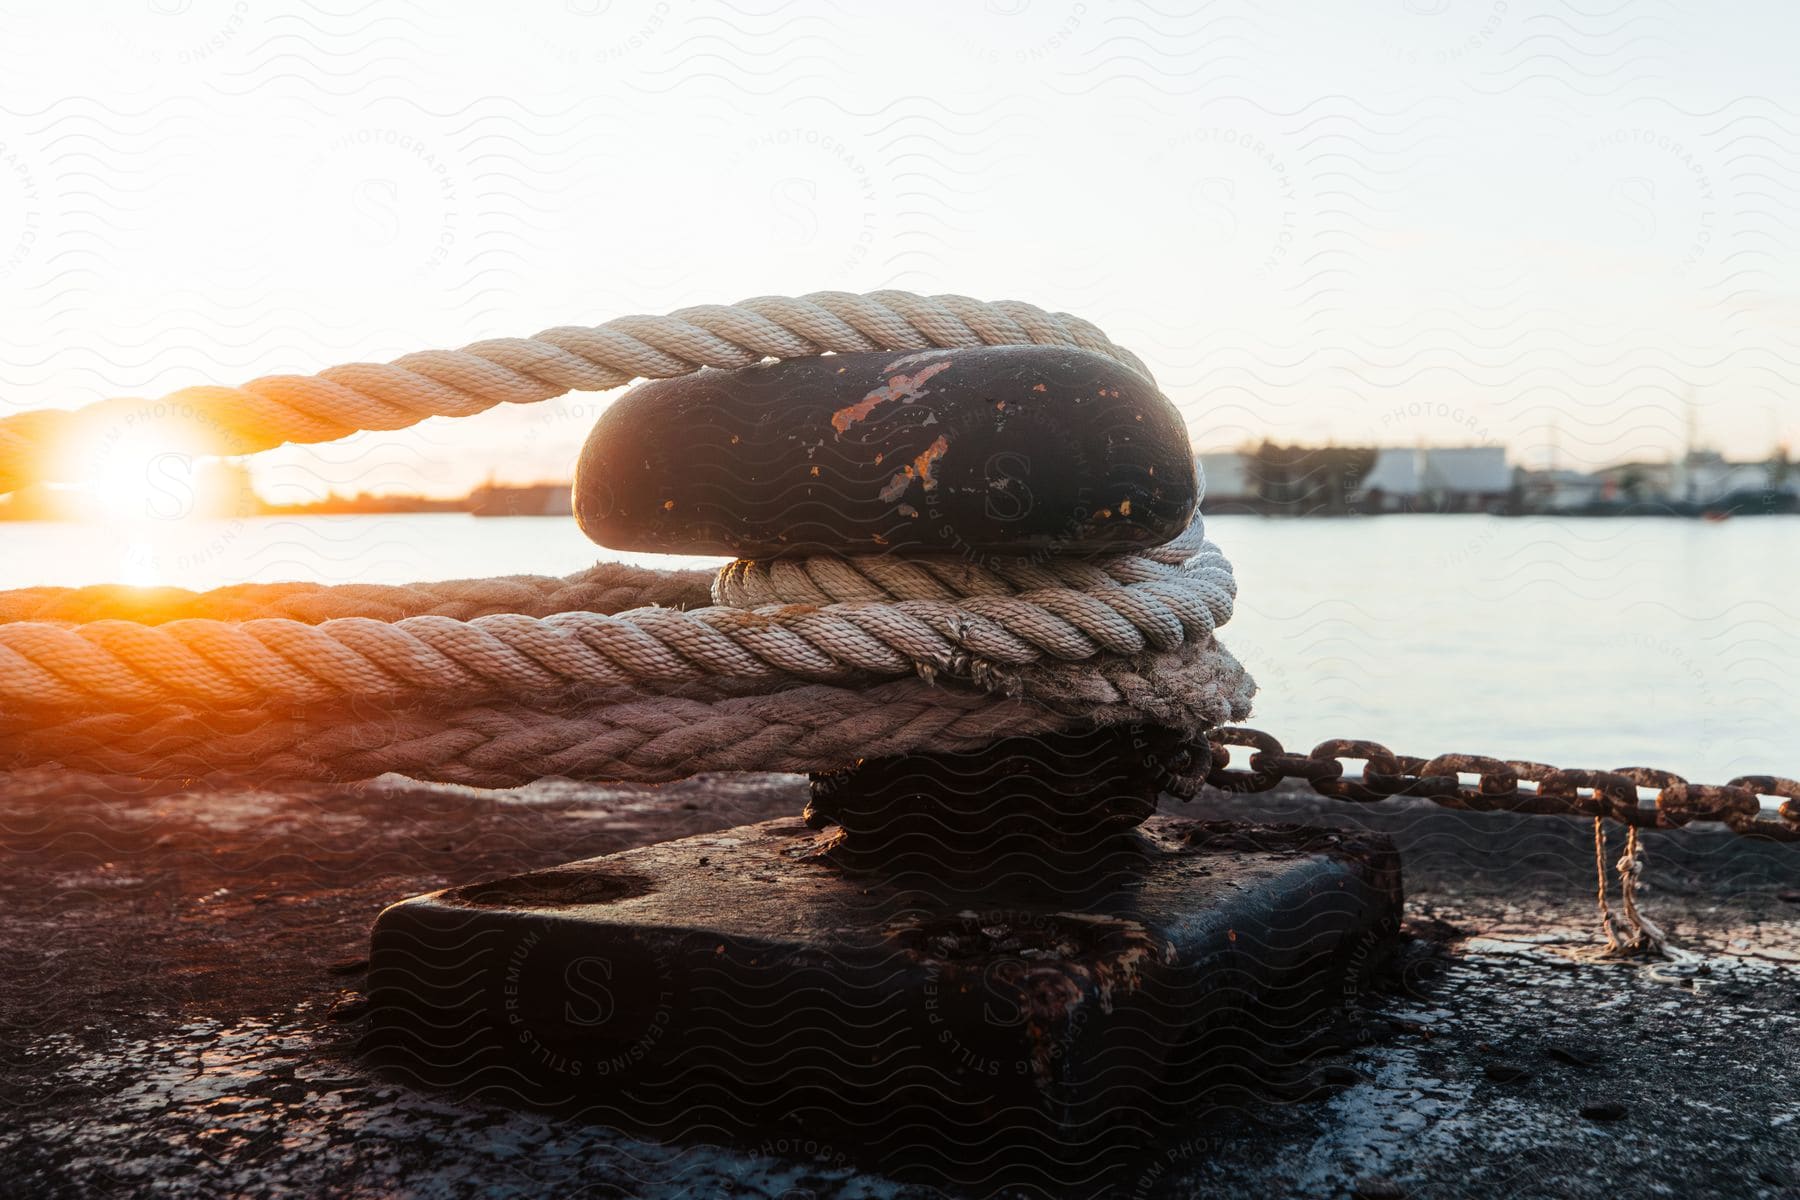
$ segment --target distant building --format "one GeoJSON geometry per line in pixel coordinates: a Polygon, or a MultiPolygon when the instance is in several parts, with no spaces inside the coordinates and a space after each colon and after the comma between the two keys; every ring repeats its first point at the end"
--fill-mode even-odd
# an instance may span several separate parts
{"type": "Polygon", "coordinates": [[[1507,462],[1505,448],[1497,446],[1469,446],[1465,447],[1435,447],[1422,450],[1421,484],[1424,492],[1479,497],[1489,501],[1504,499],[1509,495],[1512,485],[1512,472],[1507,462]]]}
{"type": "Polygon", "coordinates": [[[1206,478],[1205,510],[1209,513],[1249,512],[1276,515],[1348,515],[1398,513],[1556,513],[1599,516],[1643,513],[1694,516],[1800,512],[1800,467],[1780,448],[1765,462],[1733,462],[1712,451],[1692,451],[1677,462],[1627,462],[1590,473],[1566,469],[1512,468],[1500,446],[1400,447],[1287,446],[1266,442],[1244,450],[1198,454],[1197,465],[1206,478]]]}
{"type": "Polygon", "coordinates": [[[1727,462],[1720,454],[1709,451],[1696,451],[1688,454],[1674,472],[1672,498],[1681,501],[1707,503],[1722,499],[1735,493],[1756,492],[1774,489],[1776,485],[1772,462],[1742,463],[1727,462]]]}
{"type": "Polygon", "coordinates": [[[1505,510],[1513,501],[1513,474],[1502,447],[1486,446],[1413,448],[1401,447],[1299,447],[1264,443],[1248,450],[1200,453],[1195,460],[1206,481],[1205,510],[1210,513],[1251,512],[1285,515],[1366,514],[1397,512],[1488,512],[1505,510]]]}
{"type": "Polygon", "coordinates": [[[1694,450],[1676,462],[1629,462],[1605,468],[1596,474],[1610,486],[1610,497],[1624,502],[1706,506],[1735,496],[1794,491],[1796,481],[1791,476],[1794,467],[1779,454],[1764,462],[1731,462],[1715,451],[1694,450]]]}
{"type": "Polygon", "coordinates": [[[1420,456],[1417,450],[1406,448],[1382,448],[1377,451],[1374,466],[1362,482],[1361,495],[1366,509],[1372,501],[1376,506],[1373,511],[1383,511],[1387,500],[1401,501],[1415,497],[1420,493],[1420,456]]]}
{"type": "Polygon", "coordinates": [[[1559,512],[1583,509],[1613,499],[1617,487],[1601,475],[1567,469],[1521,470],[1517,474],[1517,480],[1520,510],[1529,513],[1559,512]]]}
{"type": "Polygon", "coordinates": [[[1499,511],[1511,502],[1514,478],[1502,446],[1465,446],[1461,447],[1379,448],[1371,469],[1363,480],[1354,501],[1359,511],[1374,513],[1427,511],[1440,512],[1499,511]]]}
{"type": "Polygon", "coordinates": [[[477,516],[569,516],[572,512],[572,487],[568,483],[510,486],[488,483],[471,491],[467,503],[468,511],[477,516]]]}
{"type": "Polygon", "coordinates": [[[1255,511],[1286,515],[1346,515],[1357,511],[1355,500],[1363,480],[1367,477],[1378,453],[1372,448],[1285,446],[1265,441],[1246,456],[1245,471],[1256,496],[1255,511]]]}
{"type": "Polygon", "coordinates": [[[1603,498],[1627,502],[1645,503],[1666,500],[1673,494],[1676,467],[1674,463],[1632,461],[1607,467],[1595,473],[1605,486],[1606,492],[1603,498]]]}
{"type": "Polygon", "coordinates": [[[1244,506],[1255,500],[1257,494],[1248,469],[1249,457],[1241,451],[1200,453],[1195,460],[1203,482],[1206,510],[1215,511],[1244,506]]]}

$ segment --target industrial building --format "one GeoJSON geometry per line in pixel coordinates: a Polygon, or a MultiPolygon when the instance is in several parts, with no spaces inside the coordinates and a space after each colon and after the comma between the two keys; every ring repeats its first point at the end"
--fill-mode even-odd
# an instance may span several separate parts
{"type": "Polygon", "coordinates": [[[1509,465],[1503,446],[1401,447],[1284,446],[1266,442],[1245,450],[1200,453],[1196,460],[1206,482],[1205,509],[1210,513],[1256,513],[1270,515],[1373,515],[1391,513],[1450,513],[1709,516],[1800,511],[1800,468],[1779,450],[1763,462],[1735,462],[1709,450],[1693,450],[1674,462],[1625,462],[1590,473],[1565,468],[1531,469],[1509,465]]]}
{"type": "Polygon", "coordinates": [[[1289,447],[1266,443],[1248,450],[1200,454],[1197,459],[1206,481],[1206,507],[1209,512],[1250,512],[1289,515],[1374,514],[1398,512],[1497,512],[1507,510],[1513,495],[1513,473],[1502,446],[1419,447],[1289,447]]]}

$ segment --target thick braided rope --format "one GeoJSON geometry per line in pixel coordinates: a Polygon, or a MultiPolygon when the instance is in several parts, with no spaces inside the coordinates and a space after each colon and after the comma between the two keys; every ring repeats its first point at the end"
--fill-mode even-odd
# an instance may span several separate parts
{"type": "Polygon", "coordinates": [[[312,624],[349,616],[389,621],[427,614],[465,620],[504,612],[540,616],[577,610],[612,613],[649,605],[692,609],[710,604],[712,571],[655,571],[614,563],[602,563],[567,577],[521,575],[395,585],[283,583],[234,585],[203,592],[177,588],[104,585],[75,588],[31,588],[0,592],[0,623],[29,621],[78,624],[103,620],[127,620],[149,625],[187,619],[235,621],[277,617],[312,624]]]}
{"type": "Polygon", "coordinates": [[[802,559],[738,560],[721,569],[712,586],[712,598],[718,604],[744,608],[783,603],[824,604],[861,601],[934,599],[1010,594],[1053,589],[1092,591],[1122,586],[1160,584],[1187,589],[1216,587],[1220,593],[1209,601],[1223,625],[1235,596],[1235,581],[1229,564],[1217,547],[1205,539],[1203,521],[1197,516],[1180,536],[1166,544],[1133,553],[1090,558],[1069,556],[999,557],[978,562],[955,556],[816,556],[802,559]]]}
{"type": "Polygon", "coordinates": [[[1155,720],[1184,727],[1237,721],[1248,714],[1253,685],[1239,664],[1215,644],[1160,658],[1047,668],[1057,676],[1027,681],[1023,695],[1011,699],[904,678],[858,688],[808,684],[744,696],[716,695],[710,683],[681,696],[621,688],[573,705],[554,707],[499,704],[446,708],[428,705],[359,713],[355,706],[319,712],[212,712],[166,708],[85,716],[48,728],[10,729],[0,721],[0,768],[52,763],[89,772],[140,776],[214,778],[249,776],[339,782],[394,772],[425,780],[504,788],[544,777],[662,782],[709,770],[821,771],[869,756],[973,750],[1005,737],[1105,722],[1155,720]]]}
{"type": "MultiPolygon", "coordinates": [[[[1192,730],[1245,716],[1255,684],[1212,634],[1229,617],[1236,590],[1229,566],[1196,523],[1184,538],[1146,553],[1093,559],[843,559],[731,564],[705,588],[703,575],[604,566],[567,580],[526,577],[392,588],[265,585],[202,594],[116,589],[33,589],[1,596],[0,764],[44,763],[145,775],[241,773],[349,780],[393,769],[422,778],[502,786],[553,773],[590,778],[669,779],[703,770],[824,769],[864,755],[976,747],[1003,736],[1097,722],[1153,720],[1192,730]]],[[[1140,361],[1084,321],[1017,303],[887,293],[759,299],[467,347],[226,388],[191,389],[155,402],[124,400],[0,421],[0,491],[46,477],[59,445],[147,415],[199,432],[198,451],[241,455],[288,441],[314,441],[652,377],[830,352],[1035,343],[1085,347],[1149,376],[1140,361]]]]}
{"type": "Polygon", "coordinates": [[[526,575],[423,582],[402,585],[282,583],[232,585],[202,592],[179,588],[120,585],[30,588],[0,591],[0,624],[27,621],[77,624],[111,619],[157,624],[186,619],[237,621],[276,617],[312,624],[350,616],[389,621],[428,614],[465,620],[503,612],[539,616],[575,610],[614,613],[645,606],[696,608],[712,603],[745,609],[771,604],[893,599],[943,599],[1064,587],[1079,589],[1171,579],[1183,574],[1183,564],[1196,555],[1225,561],[1210,542],[1194,548],[1187,537],[1137,554],[1090,559],[1073,557],[999,558],[978,563],[956,556],[739,560],[718,571],[659,571],[606,562],[566,577],[526,575]]]}
{"type": "Polygon", "coordinates": [[[1154,560],[1111,570],[1147,579],[1121,584],[1100,567],[1100,586],[931,598],[696,609],[638,608],[614,615],[576,610],[541,618],[504,613],[465,621],[425,615],[388,623],[362,618],[333,619],[314,626],[275,617],[236,623],[184,619],[153,626],[117,620],[69,626],[27,621],[0,625],[0,706],[16,710],[143,706],[171,702],[226,707],[364,699],[401,700],[448,694],[525,700],[582,689],[681,683],[702,678],[829,681],[914,674],[941,675],[1004,687],[1010,673],[1032,664],[1173,651],[1188,643],[1206,643],[1230,615],[1235,588],[1228,565],[1204,539],[1198,521],[1172,553],[1188,555],[1171,573],[1153,570],[1154,560]]]}
{"type": "Polygon", "coordinates": [[[557,327],[530,338],[493,339],[461,348],[413,353],[386,364],[347,364],[309,376],[267,376],[236,387],[192,387],[153,401],[129,398],[109,399],[74,410],[41,410],[0,419],[0,494],[34,483],[61,481],[66,451],[149,419],[182,439],[193,452],[243,456],[288,443],[328,442],[358,431],[403,429],[431,416],[468,416],[502,403],[535,403],[575,390],[606,390],[638,379],[680,376],[706,366],[737,369],[760,361],[841,352],[1026,344],[1077,346],[1115,359],[1149,377],[1141,361],[1085,320],[1015,301],[985,302],[957,295],[922,296],[897,290],[863,295],[824,291],[799,297],[758,297],[727,306],[696,306],[665,315],[626,316],[592,327],[557,327]]]}

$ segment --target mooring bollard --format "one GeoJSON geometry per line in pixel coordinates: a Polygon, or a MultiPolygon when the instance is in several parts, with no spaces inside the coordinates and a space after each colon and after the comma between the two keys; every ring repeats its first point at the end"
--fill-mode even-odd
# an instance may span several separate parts
{"type": "Polygon", "coordinates": [[[787,360],[733,371],[709,370],[641,385],[618,399],[599,420],[582,451],[575,478],[575,515],[589,538],[614,549],[763,558],[802,555],[932,554],[959,556],[971,567],[988,557],[1112,552],[1169,542],[1185,529],[1198,501],[1195,472],[1179,411],[1146,380],[1112,359],[1066,347],[1006,346],[896,354],[848,354],[787,360]]]}
{"type": "MultiPolygon", "coordinates": [[[[1401,897],[1396,853],[1373,835],[1186,822],[1153,815],[1179,735],[1154,725],[1092,722],[1086,728],[998,738],[980,751],[881,755],[812,778],[806,818],[764,822],[411,899],[378,918],[371,957],[373,1052],[413,1077],[580,1113],[663,1137],[807,1138],[883,1170],[945,1184],[1017,1179],[1062,1191],[1094,1180],[1206,1093],[1279,1064],[1366,982],[1395,945],[1401,897]]],[[[1025,591],[1042,563],[1167,542],[1185,529],[1199,491],[1179,414],[1128,369],[1083,351],[1032,347],[841,355],[648,383],[617,401],[582,451],[575,510],[589,536],[613,548],[745,555],[719,581],[750,596],[798,553],[821,603],[930,596],[948,580],[1025,591]],[[905,552],[904,565],[873,572],[859,555],[905,552]]],[[[942,666],[945,688],[986,668],[962,660],[942,666]]]]}

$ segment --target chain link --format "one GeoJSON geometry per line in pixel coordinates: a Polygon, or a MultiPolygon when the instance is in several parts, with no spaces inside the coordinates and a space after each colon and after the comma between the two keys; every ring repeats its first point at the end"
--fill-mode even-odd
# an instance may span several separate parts
{"type": "Polygon", "coordinates": [[[1451,809],[1559,814],[1615,820],[1633,827],[1678,828],[1695,821],[1721,821],[1738,834],[1788,842],[1800,841],[1800,781],[1774,775],[1740,776],[1722,785],[1694,784],[1671,772],[1645,767],[1626,767],[1609,771],[1561,768],[1538,762],[1501,760],[1469,754],[1444,754],[1428,759],[1396,754],[1378,742],[1333,738],[1302,754],[1286,751],[1271,734],[1245,727],[1220,727],[1183,747],[1169,791],[1192,797],[1203,783],[1228,792],[1261,793],[1292,779],[1302,780],[1322,795],[1357,802],[1373,802],[1396,796],[1422,796],[1451,809]],[[1231,746],[1249,749],[1248,770],[1231,766],[1231,746]],[[1361,760],[1365,765],[1358,779],[1346,776],[1345,760],[1361,760]],[[1764,814],[1762,796],[1781,800],[1773,815],[1764,814]],[[1639,789],[1655,792],[1647,804],[1639,789]]]}

